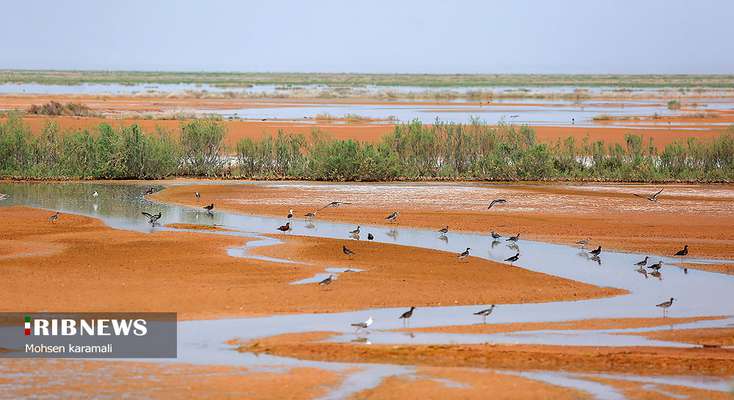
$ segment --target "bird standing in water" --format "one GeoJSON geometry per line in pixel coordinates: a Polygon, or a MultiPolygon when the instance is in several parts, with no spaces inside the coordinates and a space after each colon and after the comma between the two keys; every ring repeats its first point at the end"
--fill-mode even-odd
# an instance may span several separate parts
{"type": "Polygon", "coordinates": [[[634,264],[635,266],[642,267],[646,266],[649,258],[649,256],[646,256],[643,260],[638,262],[634,264]]]}
{"type": "Polygon", "coordinates": [[[290,223],[290,222],[285,223],[287,224],[278,227],[277,229],[282,232],[287,232],[291,230],[290,223]]]}
{"type": "Polygon", "coordinates": [[[445,235],[447,234],[449,230],[448,226],[445,226],[445,227],[438,230],[438,231],[441,235],[445,235]]]}
{"type": "Polygon", "coordinates": [[[519,240],[520,236],[519,232],[517,235],[509,237],[506,241],[517,242],[519,240]]]}
{"type": "Polygon", "coordinates": [[[686,256],[688,253],[688,245],[685,245],[683,249],[675,253],[675,256],[686,256]]]}
{"type": "Polygon", "coordinates": [[[351,325],[352,327],[356,327],[357,328],[356,330],[358,331],[362,329],[367,329],[373,322],[373,318],[370,316],[368,319],[363,322],[353,323],[351,325]]]}
{"type": "Polygon", "coordinates": [[[495,240],[500,239],[502,236],[494,231],[491,231],[490,236],[491,234],[491,237],[495,240]]]}
{"type": "Polygon", "coordinates": [[[372,233],[368,233],[367,239],[370,241],[374,240],[374,235],[372,233]]]}
{"type": "Polygon", "coordinates": [[[672,297],[667,301],[656,305],[656,307],[658,307],[663,309],[663,316],[665,319],[666,315],[667,309],[671,307],[672,306],[675,299],[672,297]]]}
{"type": "Polygon", "coordinates": [[[491,308],[484,309],[477,312],[473,313],[474,315],[478,315],[483,317],[483,323],[486,323],[486,318],[492,313],[495,306],[493,303],[490,307],[491,308]]]}
{"type": "Polygon", "coordinates": [[[598,246],[598,248],[589,252],[592,256],[599,256],[602,251],[602,247],[600,246],[598,246]]]}
{"type": "Polygon", "coordinates": [[[515,254],[515,255],[504,260],[506,262],[510,262],[511,264],[517,261],[519,258],[520,253],[519,252],[515,254]]]}
{"type": "Polygon", "coordinates": [[[408,323],[410,318],[411,318],[415,309],[415,306],[411,306],[410,310],[407,311],[400,315],[399,319],[403,320],[404,323],[408,323]]]}
{"type": "Polygon", "coordinates": [[[156,225],[158,220],[162,217],[162,213],[160,212],[154,215],[147,212],[142,212],[142,216],[143,215],[147,217],[149,221],[148,221],[152,226],[156,225]]]}
{"type": "Polygon", "coordinates": [[[214,203],[212,203],[208,205],[203,207],[203,209],[207,210],[207,213],[211,214],[209,215],[213,214],[213,210],[215,206],[214,207],[214,203]]]}

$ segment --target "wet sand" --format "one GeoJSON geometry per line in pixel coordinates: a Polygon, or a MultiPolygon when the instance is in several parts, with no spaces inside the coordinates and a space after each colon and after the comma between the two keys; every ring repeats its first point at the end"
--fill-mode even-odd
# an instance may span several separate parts
{"type": "Polygon", "coordinates": [[[226,252],[227,248],[243,246],[247,239],[202,233],[158,232],[148,234],[111,229],[97,220],[63,213],[57,223],[48,223],[49,211],[20,207],[0,208],[0,220],[4,221],[0,240],[14,243],[0,254],[0,265],[4,278],[0,283],[0,311],[114,311],[125,310],[148,311],[177,311],[180,319],[198,319],[291,313],[334,312],[386,306],[475,304],[481,301],[511,303],[584,299],[621,294],[620,290],[593,286],[478,259],[459,264],[452,254],[375,243],[347,243],[359,254],[350,261],[340,251],[343,241],[287,237],[285,245],[258,249],[259,253],[300,260],[307,264],[283,264],[231,257],[226,252]],[[316,284],[294,285],[289,284],[323,272],[325,266],[344,266],[362,268],[367,272],[342,274],[331,286],[323,287],[316,284]],[[391,261],[399,258],[409,261],[395,265],[391,261]],[[394,296],[376,295],[390,291],[394,296]]]}
{"type": "Polygon", "coordinates": [[[644,382],[633,382],[616,379],[593,377],[589,377],[588,380],[611,386],[628,399],[633,400],[659,400],[684,399],[730,400],[732,397],[730,393],[699,389],[676,385],[648,383],[644,382]]]}
{"type": "Polygon", "coordinates": [[[372,363],[386,363],[423,366],[484,368],[519,371],[533,370],[624,373],[646,375],[691,375],[728,377],[734,375],[734,350],[707,348],[617,347],[514,345],[477,344],[473,345],[359,345],[348,343],[332,343],[323,341],[334,334],[329,332],[314,332],[303,334],[288,334],[265,338],[242,344],[239,351],[291,357],[308,360],[372,363]]]}
{"type": "MultiPolygon", "coordinates": [[[[692,122],[683,126],[643,125],[634,129],[605,124],[590,126],[533,126],[538,141],[545,143],[553,143],[573,136],[578,144],[587,139],[590,143],[600,140],[610,144],[625,144],[625,135],[630,134],[640,135],[644,137],[643,143],[648,144],[648,138],[652,138],[656,147],[661,151],[666,145],[676,142],[686,143],[689,138],[697,138],[701,140],[708,140],[719,137],[728,127],[703,125],[692,122]]],[[[224,141],[231,153],[242,138],[258,139],[275,135],[280,131],[291,134],[303,134],[308,140],[314,128],[327,133],[335,139],[351,139],[372,143],[379,142],[383,136],[393,132],[394,125],[387,123],[374,124],[364,123],[353,123],[345,124],[320,121],[305,123],[270,120],[266,121],[234,121],[227,120],[220,122],[228,129],[224,141]]],[[[125,126],[138,123],[146,132],[155,132],[157,127],[177,135],[180,125],[187,120],[159,120],[130,117],[113,118],[77,117],[61,117],[27,116],[23,119],[31,128],[33,132],[41,132],[44,126],[51,120],[55,121],[62,130],[93,129],[101,123],[106,123],[112,126],[125,126]]]]}
{"type": "Polygon", "coordinates": [[[720,347],[725,346],[730,347],[734,346],[734,328],[705,328],[703,329],[685,329],[673,331],[659,331],[646,333],[645,336],[652,339],[678,342],[685,343],[707,347],[720,347]]]}
{"type": "Polygon", "coordinates": [[[182,398],[233,398],[266,399],[284,398],[293,399],[312,399],[325,395],[343,379],[340,373],[314,368],[296,368],[286,372],[249,370],[243,367],[162,363],[128,362],[97,360],[15,360],[2,360],[0,364],[0,387],[5,398],[144,398],[159,399],[182,398]]]}
{"type": "MultiPolygon", "coordinates": [[[[521,233],[521,238],[572,245],[578,240],[592,238],[588,248],[596,247],[658,255],[671,256],[686,244],[690,246],[689,257],[734,259],[734,185],[667,185],[583,184],[506,184],[458,183],[355,184],[309,183],[284,185],[269,183],[238,185],[225,183],[197,186],[188,185],[173,186],[153,196],[157,200],[193,206],[213,202],[218,208],[251,214],[283,216],[292,208],[298,216],[320,208],[332,201],[337,200],[352,203],[338,208],[327,208],[318,212],[317,218],[359,224],[389,225],[384,217],[394,210],[401,211],[397,225],[434,229],[449,225],[450,230],[487,233],[492,229],[505,236],[521,233]],[[656,203],[636,197],[632,193],[647,195],[660,189],[665,188],[656,203]],[[506,199],[509,203],[487,209],[489,202],[498,198],[506,199]],[[194,190],[201,192],[202,199],[198,203],[193,195],[194,190]]],[[[717,272],[733,273],[734,265],[707,265],[705,269],[717,272]]]]}

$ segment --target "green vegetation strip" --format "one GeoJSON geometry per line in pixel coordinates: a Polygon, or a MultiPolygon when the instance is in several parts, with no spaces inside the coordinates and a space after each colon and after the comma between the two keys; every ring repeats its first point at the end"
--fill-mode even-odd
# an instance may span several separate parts
{"type": "Polygon", "coordinates": [[[342,73],[264,73],[216,72],[167,72],[145,71],[67,71],[45,70],[0,70],[0,83],[33,83],[63,85],[75,85],[84,83],[123,84],[169,83],[208,84],[224,87],[246,87],[257,84],[294,85],[320,84],[334,86],[354,86],[375,85],[380,86],[465,87],[487,87],[506,86],[515,87],[560,86],[583,87],[605,86],[622,88],[657,87],[688,88],[734,88],[734,75],[587,75],[521,74],[364,74],[342,73]]]}
{"type": "Polygon", "coordinates": [[[313,131],[310,138],[281,131],[274,137],[266,136],[258,140],[243,138],[236,146],[233,153],[224,147],[226,128],[221,122],[213,120],[183,121],[176,135],[163,131],[145,132],[136,124],[117,128],[104,123],[91,130],[61,132],[53,121],[34,135],[20,117],[12,115],[0,124],[0,176],[8,178],[37,179],[147,179],[177,176],[196,176],[267,179],[297,179],[339,181],[378,181],[435,179],[458,180],[533,180],[734,182],[734,128],[710,141],[689,140],[685,143],[672,143],[659,152],[650,138],[646,143],[641,135],[627,135],[625,144],[606,144],[602,141],[577,143],[572,137],[552,143],[537,143],[533,129],[526,126],[492,126],[481,123],[424,125],[419,122],[398,125],[378,143],[364,143],[352,140],[337,140],[318,130],[313,131]]]}

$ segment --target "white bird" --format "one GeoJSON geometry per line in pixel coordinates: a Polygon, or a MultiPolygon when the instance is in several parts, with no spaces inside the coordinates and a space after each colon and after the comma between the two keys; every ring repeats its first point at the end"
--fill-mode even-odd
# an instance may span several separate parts
{"type": "Polygon", "coordinates": [[[98,192],[97,191],[93,191],[95,192],[91,195],[94,197],[95,197],[95,198],[99,196],[98,192]]]}
{"type": "Polygon", "coordinates": [[[352,327],[356,327],[358,332],[361,329],[366,329],[373,323],[373,319],[371,315],[368,319],[363,322],[353,323],[351,325],[352,327]]]}
{"type": "Polygon", "coordinates": [[[293,218],[293,209],[290,209],[288,215],[287,214],[287,219],[289,219],[293,218]]]}

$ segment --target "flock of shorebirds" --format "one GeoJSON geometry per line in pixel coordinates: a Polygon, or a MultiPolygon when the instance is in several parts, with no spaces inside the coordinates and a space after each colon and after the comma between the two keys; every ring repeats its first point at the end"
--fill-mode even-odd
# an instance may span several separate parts
{"type": "MultiPolygon", "coordinates": [[[[634,264],[638,268],[635,270],[646,277],[649,275],[661,279],[661,272],[663,261],[648,264],[651,257],[647,256],[644,259],[634,264]]],[[[517,243],[520,239],[520,233],[507,237],[508,247],[515,249],[516,254],[503,260],[513,265],[520,257],[520,252],[517,243]]],[[[309,221],[314,219],[320,211],[329,208],[335,208],[352,203],[341,201],[333,201],[318,209],[304,214],[304,218],[309,221]]],[[[291,219],[295,217],[294,210],[290,209],[286,217],[287,222],[276,229],[284,233],[292,230],[291,219]]],[[[592,260],[601,264],[600,256],[602,252],[602,246],[598,244],[597,248],[583,254],[587,256],[592,260]]],[[[162,215],[161,211],[155,214],[146,212],[141,212],[152,226],[156,226],[162,215]]],[[[350,324],[358,330],[365,330],[374,323],[374,319],[370,316],[366,321],[350,324]]],[[[477,311],[474,315],[481,316],[486,324],[486,318],[491,315],[495,307],[494,303],[488,308],[477,311]]],[[[650,195],[633,194],[634,196],[642,198],[652,202],[657,202],[662,189],[650,195]]],[[[407,325],[417,307],[412,307],[398,318],[407,325]]],[[[389,223],[396,223],[400,215],[400,211],[393,211],[383,219],[389,223]]],[[[671,297],[669,300],[656,305],[663,310],[663,316],[666,316],[667,309],[671,307],[675,299],[671,297]]],[[[360,225],[348,232],[350,238],[359,240],[362,230],[360,225]]],[[[497,205],[507,204],[508,200],[500,198],[491,201],[486,209],[491,209],[497,205]]],[[[464,261],[470,256],[471,248],[467,248],[456,256],[459,261],[464,261]]],[[[437,231],[440,239],[446,240],[449,232],[449,226],[445,226],[437,231]]],[[[504,237],[491,230],[492,248],[504,237]]],[[[321,286],[330,285],[335,279],[333,275],[330,275],[317,283],[321,286]]],[[[341,252],[351,259],[356,253],[344,244],[341,252]]],[[[582,250],[591,243],[592,239],[588,238],[575,242],[582,250]]],[[[213,216],[214,202],[202,207],[208,215],[213,216]]],[[[689,251],[687,244],[679,251],[673,256],[687,256],[689,251]]],[[[59,218],[61,214],[57,211],[47,219],[54,224],[59,218]]],[[[144,192],[145,195],[153,194],[156,190],[151,187],[144,192]]],[[[367,233],[367,239],[371,241],[375,236],[371,233],[367,233]]],[[[197,200],[201,199],[200,191],[194,193],[197,200]]],[[[91,195],[95,198],[100,195],[96,191],[91,195]]],[[[0,200],[5,200],[9,196],[1,195],[0,200]]],[[[687,267],[683,270],[687,274],[687,267]]]]}

